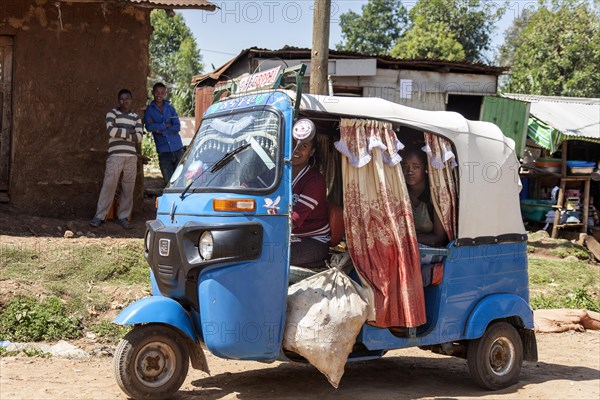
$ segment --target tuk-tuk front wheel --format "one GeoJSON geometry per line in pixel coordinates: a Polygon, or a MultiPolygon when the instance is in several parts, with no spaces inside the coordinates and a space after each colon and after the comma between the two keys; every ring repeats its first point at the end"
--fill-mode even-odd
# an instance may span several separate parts
{"type": "Polygon", "coordinates": [[[469,342],[467,353],[467,360],[471,376],[477,384],[487,389],[494,390],[498,390],[513,385],[518,381],[522,365],[523,357],[523,348],[520,336],[517,331],[511,324],[504,322],[495,322],[489,326],[481,338],[469,342]]]}
{"type": "Polygon", "coordinates": [[[161,325],[150,324],[136,326],[120,342],[116,350],[114,358],[114,369],[117,381],[121,389],[129,396],[134,399],[166,399],[179,390],[185,379],[189,368],[189,356],[181,334],[174,329],[161,325]]]}

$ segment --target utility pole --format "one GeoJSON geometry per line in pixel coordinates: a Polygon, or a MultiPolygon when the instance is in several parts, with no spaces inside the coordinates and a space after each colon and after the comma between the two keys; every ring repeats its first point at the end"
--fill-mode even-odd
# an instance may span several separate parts
{"type": "Polygon", "coordinates": [[[328,85],[327,81],[328,67],[329,43],[330,21],[331,0],[314,0],[313,33],[311,57],[310,84],[310,94],[320,94],[324,95],[328,94],[328,85]]]}

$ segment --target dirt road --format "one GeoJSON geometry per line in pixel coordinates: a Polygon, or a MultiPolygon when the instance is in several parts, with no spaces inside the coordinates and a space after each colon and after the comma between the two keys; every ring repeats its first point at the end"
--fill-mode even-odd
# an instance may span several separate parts
{"type": "MultiPolygon", "coordinates": [[[[277,363],[269,364],[224,360],[208,355],[212,377],[192,369],[176,398],[184,400],[199,399],[341,399],[429,399],[433,398],[456,399],[482,398],[490,399],[599,399],[600,395],[600,331],[589,331],[585,333],[538,334],[539,357],[540,362],[524,364],[520,384],[498,392],[488,392],[475,387],[469,377],[466,362],[460,359],[436,355],[416,349],[401,350],[388,353],[383,359],[349,364],[338,390],[333,389],[319,372],[309,365],[277,363]]],[[[38,399],[51,400],[126,399],[118,387],[112,374],[112,359],[108,357],[85,360],[26,358],[7,357],[0,360],[0,399],[38,399]]]]}

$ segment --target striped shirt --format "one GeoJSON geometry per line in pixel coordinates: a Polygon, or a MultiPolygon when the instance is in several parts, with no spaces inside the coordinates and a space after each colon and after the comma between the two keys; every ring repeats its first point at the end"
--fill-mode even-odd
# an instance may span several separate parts
{"type": "Polygon", "coordinates": [[[137,154],[136,147],[136,143],[140,143],[142,140],[143,131],[140,117],[136,113],[132,112],[125,114],[117,109],[112,109],[106,116],[106,124],[109,137],[109,146],[108,151],[109,155],[117,155],[134,156],[137,154]],[[129,131],[135,129],[135,134],[129,131]]]}
{"type": "Polygon", "coordinates": [[[330,231],[328,211],[326,196],[326,183],[324,178],[316,168],[312,168],[308,165],[297,174],[292,183],[293,205],[292,218],[293,222],[292,241],[296,238],[309,237],[324,243],[329,243],[330,239],[330,231]]]}

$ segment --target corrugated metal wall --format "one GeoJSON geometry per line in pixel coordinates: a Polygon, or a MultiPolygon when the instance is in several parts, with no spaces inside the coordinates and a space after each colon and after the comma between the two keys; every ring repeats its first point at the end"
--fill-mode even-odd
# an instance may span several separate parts
{"type": "Polygon", "coordinates": [[[522,156],[526,140],[530,103],[496,96],[486,96],[483,103],[481,116],[481,120],[491,122],[499,126],[505,136],[512,138],[515,142],[515,150],[519,156],[522,156]]]}

